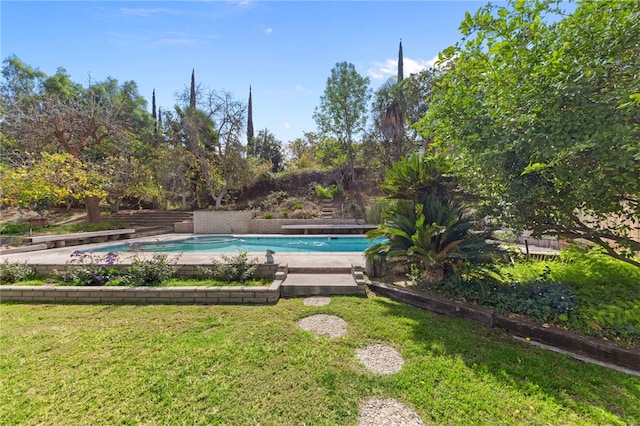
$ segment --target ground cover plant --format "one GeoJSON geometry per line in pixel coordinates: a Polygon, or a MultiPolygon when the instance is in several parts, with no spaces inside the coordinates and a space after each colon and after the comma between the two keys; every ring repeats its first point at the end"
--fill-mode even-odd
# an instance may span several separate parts
{"type": "Polygon", "coordinates": [[[5,424],[265,424],[356,425],[359,401],[370,397],[393,398],[414,409],[427,424],[636,424],[640,422],[640,378],[585,363],[517,341],[504,333],[455,318],[441,316],[380,297],[333,297],[329,306],[305,307],[301,299],[281,299],[276,305],[260,306],[83,305],[19,304],[0,304],[3,326],[0,331],[2,391],[0,395],[0,416],[5,424]],[[400,372],[386,377],[369,372],[356,358],[355,349],[374,343],[384,343],[397,349],[406,361],[400,372]],[[347,335],[332,340],[299,329],[295,322],[316,313],[336,314],[347,322],[347,335]]]}
{"type": "Polygon", "coordinates": [[[437,292],[449,298],[490,306],[501,314],[516,313],[523,314],[541,324],[549,324],[568,329],[585,336],[594,336],[609,339],[626,346],[640,346],[640,269],[605,254],[601,248],[576,245],[561,251],[559,256],[554,260],[527,262],[522,260],[506,265],[500,265],[491,273],[471,274],[462,279],[451,279],[439,285],[417,284],[424,289],[437,292]]]}

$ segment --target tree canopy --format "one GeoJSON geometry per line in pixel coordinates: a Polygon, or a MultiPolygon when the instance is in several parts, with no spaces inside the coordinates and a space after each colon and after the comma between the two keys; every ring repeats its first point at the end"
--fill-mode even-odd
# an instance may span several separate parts
{"type": "Polygon", "coordinates": [[[445,71],[438,76],[430,98],[429,110],[419,125],[425,137],[434,139],[437,149],[454,154],[456,173],[462,177],[462,183],[485,198],[484,207],[495,218],[517,229],[532,229],[535,235],[552,235],[589,240],[606,248],[611,255],[625,258],[624,249],[640,250],[640,243],[631,240],[629,232],[640,223],[640,78],[640,3],[621,0],[579,1],[574,13],[567,15],[560,10],[560,1],[510,1],[504,6],[486,5],[472,15],[468,13],[460,27],[464,38],[460,43],[445,50],[439,59],[445,71]]]}

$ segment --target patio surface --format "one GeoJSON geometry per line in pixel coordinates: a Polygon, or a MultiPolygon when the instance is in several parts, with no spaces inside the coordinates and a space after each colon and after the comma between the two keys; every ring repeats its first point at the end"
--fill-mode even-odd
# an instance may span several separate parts
{"type": "MultiPolygon", "coordinates": [[[[70,256],[75,250],[88,251],[99,248],[135,242],[160,242],[184,239],[195,236],[192,234],[181,234],[173,233],[168,234],[101,243],[77,245],[73,246],[18,253],[0,255],[0,261],[8,260],[12,262],[26,262],[30,264],[50,264],[59,265],[64,264],[70,260],[70,256]]],[[[350,268],[353,265],[365,267],[365,260],[362,253],[347,252],[325,253],[282,253],[278,252],[273,256],[276,264],[287,264],[291,267],[298,268],[350,268]]],[[[209,264],[212,258],[218,259],[223,255],[235,255],[237,252],[223,253],[184,252],[180,254],[179,264],[209,264]]],[[[118,262],[127,264],[136,253],[120,253],[118,262]]],[[[257,258],[260,263],[265,262],[265,253],[257,253],[249,252],[249,259],[257,258]]],[[[138,253],[141,257],[150,256],[150,252],[138,253]]],[[[180,253],[166,253],[171,257],[180,253]]],[[[263,237],[268,235],[259,235],[263,237]]]]}

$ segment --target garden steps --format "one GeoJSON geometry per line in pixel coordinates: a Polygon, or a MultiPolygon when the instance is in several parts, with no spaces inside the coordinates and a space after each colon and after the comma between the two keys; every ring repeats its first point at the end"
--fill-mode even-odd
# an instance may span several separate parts
{"type": "Polygon", "coordinates": [[[135,210],[131,211],[124,211],[116,214],[112,214],[108,219],[122,223],[136,230],[136,235],[142,237],[176,232],[176,224],[193,223],[193,212],[187,211],[171,211],[149,210],[135,210]]]}
{"type": "Polygon", "coordinates": [[[340,295],[355,295],[364,293],[365,282],[363,273],[360,268],[354,267],[349,268],[339,267],[333,268],[293,267],[288,269],[286,276],[280,288],[281,296],[286,297],[340,295]]]}

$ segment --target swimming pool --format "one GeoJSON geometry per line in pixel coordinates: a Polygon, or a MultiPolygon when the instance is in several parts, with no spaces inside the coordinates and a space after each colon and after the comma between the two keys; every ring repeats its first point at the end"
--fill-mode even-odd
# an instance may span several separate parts
{"type": "Polygon", "coordinates": [[[106,247],[95,250],[101,252],[116,252],[137,251],[178,253],[193,252],[233,252],[237,251],[256,252],[264,252],[268,249],[283,253],[298,253],[363,252],[370,246],[381,240],[370,241],[363,236],[344,237],[336,236],[298,236],[294,237],[288,236],[278,237],[268,236],[264,237],[256,236],[203,236],[201,237],[191,237],[183,240],[160,242],[129,243],[106,247]]]}

